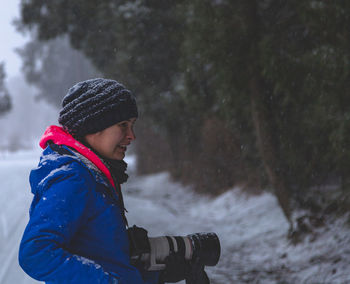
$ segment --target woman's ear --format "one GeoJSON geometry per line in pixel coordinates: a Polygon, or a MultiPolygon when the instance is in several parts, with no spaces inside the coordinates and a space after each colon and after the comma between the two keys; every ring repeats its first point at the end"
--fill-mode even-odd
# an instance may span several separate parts
{"type": "Polygon", "coordinates": [[[86,142],[90,145],[94,145],[94,141],[95,141],[97,137],[101,135],[101,131],[94,133],[85,135],[84,138],[85,142],[86,142]]]}

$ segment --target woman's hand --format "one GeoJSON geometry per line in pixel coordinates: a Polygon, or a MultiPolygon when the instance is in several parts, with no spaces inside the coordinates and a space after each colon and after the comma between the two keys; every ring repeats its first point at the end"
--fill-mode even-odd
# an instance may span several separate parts
{"type": "Polygon", "coordinates": [[[185,279],[189,268],[189,262],[185,260],[185,258],[178,253],[172,253],[172,254],[168,256],[165,260],[165,264],[166,266],[165,270],[162,271],[160,275],[160,283],[175,283],[185,279]]]}
{"type": "Polygon", "coordinates": [[[204,265],[200,263],[199,259],[192,261],[188,261],[182,256],[178,253],[173,253],[167,257],[165,261],[166,269],[161,272],[160,276],[160,280],[159,284],[166,283],[174,283],[178,282],[182,280],[186,280],[186,284],[209,284],[210,282],[208,277],[204,269],[204,265]]]}

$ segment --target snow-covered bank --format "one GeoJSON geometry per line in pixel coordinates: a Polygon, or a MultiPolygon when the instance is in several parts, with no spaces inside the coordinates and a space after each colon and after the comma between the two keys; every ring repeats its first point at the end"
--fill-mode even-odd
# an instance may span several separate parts
{"type": "Polygon", "coordinates": [[[150,236],[164,235],[184,235],[196,232],[216,232],[220,238],[222,248],[220,261],[216,267],[208,267],[207,270],[213,282],[223,284],[230,283],[350,283],[350,230],[345,217],[318,229],[315,235],[311,236],[298,245],[293,245],[286,237],[288,225],[274,196],[268,193],[248,197],[237,189],[233,189],[213,199],[197,195],[187,188],[170,181],[167,173],[140,177],[131,176],[129,184],[124,187],[126,194],[126,205],[129,210],[128,218],[131,224],[136,224],[147,228],[150,236]]]}
{"type": "MultiPolygon", "coordinates": [[[[221,240],[222,250],[221,258],[217,266],[206,268],[213,284],[248,283],[350,283],[350,230],[345,225],[345,218],[320,228],[315,237],[307,239],[297,246],[290,244],[286,238],[288,226],[274,196],[268,193],[250,197],[243,194],[236,188],[212,199],[194,194],[189,187],[185,187],[171,181],[167,173],[145,176],[136,176],[133,168],[134,160],[129,158],[130,170],[130,179],[124,187],[126,208],[130,211],[127,215],[130,225],[135,224],[145,227],[149,232],[149,236],[168,235],[184,235],[196,232],[216,232],[221,240]]],[[[0,257],[0,284],[23,283],[38,283],[28,277],[22,272],[17,263],[17,253],[19,241],[28,217],[28,209],[32,198],[28,182],[29,170],[37,164],[39,152],[0,153],[0,180],[1,184],[0,215],[0,240],[1,244],[0,257]]]]}

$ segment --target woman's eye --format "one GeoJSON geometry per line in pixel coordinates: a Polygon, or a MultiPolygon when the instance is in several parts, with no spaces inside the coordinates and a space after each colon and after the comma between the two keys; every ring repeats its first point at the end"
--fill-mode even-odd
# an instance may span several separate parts
{"type": "Polygon", "coordinates": [[[126,122],[124,122],[120,124],[119,125],[124,128],[127,127],[128,127],[128,123],[126,122]]]}

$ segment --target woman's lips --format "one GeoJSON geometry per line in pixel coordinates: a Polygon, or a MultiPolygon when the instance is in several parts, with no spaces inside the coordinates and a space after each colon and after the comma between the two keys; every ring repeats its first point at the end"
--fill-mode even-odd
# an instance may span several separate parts
{"type": "Polygon", "coordinates": [[[127,146],[125,145],[118,145],[118,149],[119,148],[123,151],[125,152],[127,150],[127,146]]]}

